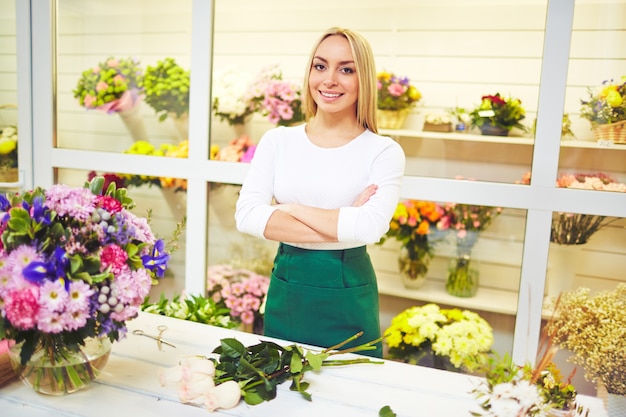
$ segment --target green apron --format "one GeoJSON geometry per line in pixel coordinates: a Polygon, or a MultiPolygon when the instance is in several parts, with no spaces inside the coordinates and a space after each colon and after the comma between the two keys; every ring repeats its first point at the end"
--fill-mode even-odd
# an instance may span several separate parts
{"type": "MultiPolygon", "coordinates": [[[[362,336],[344,347],[356,346],[380,338],[378,289],[375,273],[365,246],[343,250],[310,250],[298,248],[281,243],[278,248],[268,292],[264,316],[264,334],[268,336],[326,348],[337,344],[361,331],[365,332],[362,336]]],[[[382,344],[378,342],[376,350],[364,351],[361,354],[382,358],[382,344]]]]}

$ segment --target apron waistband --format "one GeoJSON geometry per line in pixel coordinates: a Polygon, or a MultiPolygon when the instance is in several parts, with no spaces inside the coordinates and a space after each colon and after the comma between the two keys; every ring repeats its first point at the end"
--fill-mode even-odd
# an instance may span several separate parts
{"type": "Polygon", "coordinates": [[[305,249],[289,245],[281,242],[278,249],[279,253],[286,253],[294,255],[313,256],[317,258],[336,259],[344,259],[361,256],[366,254],[366,246],[361,246],[347,249],[329,250],[305,249]]]}

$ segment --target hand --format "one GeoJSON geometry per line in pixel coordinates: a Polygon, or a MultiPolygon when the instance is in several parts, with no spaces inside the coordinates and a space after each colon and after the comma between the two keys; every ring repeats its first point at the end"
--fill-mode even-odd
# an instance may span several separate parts
{"type": "Polygon", "coordinates": [[[354,202],[353,201],[352,207],[359,207],[365,204],[370,198],[372,196],[377,192],[378,186],[374,184],[370,184],[359,194],[354,202]]]}

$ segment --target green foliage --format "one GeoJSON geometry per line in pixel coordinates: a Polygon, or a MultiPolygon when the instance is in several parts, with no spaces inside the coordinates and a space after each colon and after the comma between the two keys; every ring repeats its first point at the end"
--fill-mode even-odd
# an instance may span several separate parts
{"type": "Polygon", "coordinates": [[[384,363],[367,358],[362,358],[339,360],[327,360],[332,355],[374,349],[376,341],[369,342],[359,346],[342,350],[334,350],[359,337],[360,333],[333,347],[319,352],[308,351],[297,345],[282,346],[275,343],[266,341],[246,347],[236,339],[232,338],[221,339],[221,345],[212,352],[219,355],[219,359],[210,359],[215,363],[216,373],[214,378],[216,385],[228,381],[233,380],[239,383],[244,400],[248,405],[254,405],[274,399],[277,394],[277,386],[288,380],[291,380],[290,390],[299,392],[306,400],[311,401],[312,397],[308,391],[309,383],[304,380],[304,376],[307,371],[320,371],[323,366],[333,366],[363,363],[384,363]]]}
{"type": "Polygon", "coordinates": [[[190,321],[213,325],[218,327],[229,328],[235,327],[238,324],[230,319],[230,309],[226,308],[220,307],[211,299],[198,295],[189,295],[183,299],[178,295],[174,296],[171,301],[162,293],[158,302],[151,304],[148,296],[141,307],[142,311],[190,321]]]}
{"type": "Polygon", "coordinates": [[[383,406],[379,411],[379,417],[395,417],[398,415],[389,407],[391,406],[383,406]]]}
{"type": "Polygon", "coordinates": [[[190,72],[185,70],[177,64],[173,58],[168,57],[162,61],[158,61],[156,66],[147,66],[144,78],[144,84],[146,95],[146,103],[150,105],[159,116],[159,121],[165,120],[169,113],[173,113],[180,117],[188,112],[189,106],[190,72]]]}

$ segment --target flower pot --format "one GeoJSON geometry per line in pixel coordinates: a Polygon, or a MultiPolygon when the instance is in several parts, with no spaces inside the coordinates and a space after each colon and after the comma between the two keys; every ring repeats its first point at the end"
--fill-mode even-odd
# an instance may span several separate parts
{"type": "Polygon", "coordinates": [[[376,112],[377,123],[379,129],[398,129],[402,128],[410,112],[409,108],[399,110],[385,110],[377,109],[376,112]]]}
{"type": "Polygon", "coordinates": [[[475,268],[477,261],[472,261],[470,253],[466,253],[458,256],[452,260],[448,270],[448,274],[445,289],[451,295],[459,297],[471,297],[475,295],[478,289],[479,281],[479,274],[478,269],[475,268]]]}
{"type": "Polygon", "coordinates": [[[480,125],[481,134],[483,135],[498,136],[508,136],[510,131],[504,128],[487,123],[486,123],[481,126],[480,125]]]}
{"type": "Polygon", "coordinates": [[[421,288],[426,281],[426,278],[431,257],[428,254],[420,258],[412,258],[409,254],[409,252],[406,247],[402,247],[398,259],[398,265],[402,281],[406,288],[415,289],[421,288]]]}
{"type": "Polygon", "coordinates": [[[177,135],[180,141],[188,140],[188,127],[189,117],[187,112],[178,117],[175,112],[171,112],[167,115],[172,121],[176,130],[177,135]]]}
{"type": "Polygon", "coordinates": [[[50,395],[63,395],[75,392],[85,388],[96,379],[106,364],[110,355],[111,343],[107,337],[101,338],[87,338],[84,345],[77,351],[71,349],[66,346],[39,347],[23,366],[20,360],[20,354],[23,343],[17,344],[10,348],[9,353],[10,360],[13,368],[25,384],[31,387],[37,392],[50,395]]]}

